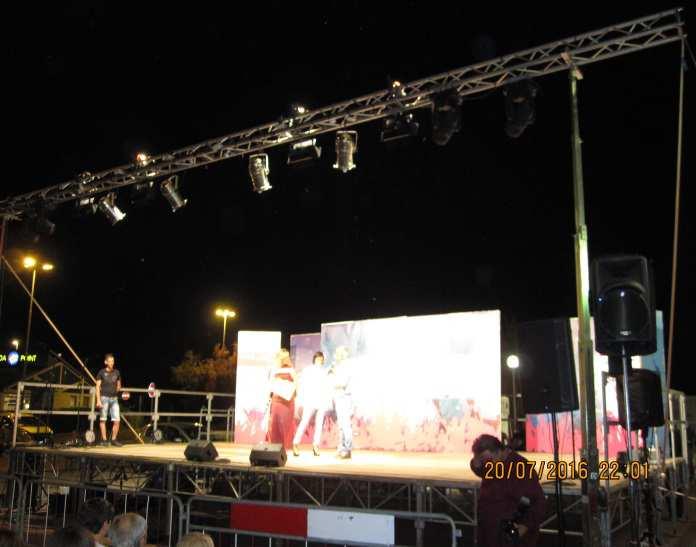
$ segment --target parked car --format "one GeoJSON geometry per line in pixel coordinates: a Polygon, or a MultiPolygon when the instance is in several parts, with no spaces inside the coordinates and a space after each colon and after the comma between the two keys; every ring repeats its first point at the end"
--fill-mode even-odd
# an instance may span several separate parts
{"type": "MultiPolygon", "coordinates": [[[[41,444],[47,443],[53,437],[53,429],[37,417],[30,415],[21,415],[19,422],[19,428],[27,433],[36,441],[41,444]]],[[[11,429],[14,422],[14,414],[10,414],[2,417],[3,420],[7,420],[11,429]]]]}
{"type": "MultiPolygon", "coordinates": [[[[14,425],[14,420],[6,416],[0,416],[0,452],[9,449],[12,445],[12,441],[14,425]]],[[[30,435],[24,428],[20,426],[17,431],[16,444],[20,446],[31,446],[41,444],[30,435]]]]}

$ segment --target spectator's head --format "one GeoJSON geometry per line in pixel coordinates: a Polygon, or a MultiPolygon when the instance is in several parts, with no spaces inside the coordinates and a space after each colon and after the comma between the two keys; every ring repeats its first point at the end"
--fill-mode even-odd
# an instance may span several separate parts
{"type": "Polygon", "coordinates": [[[5,529],[0,529],[0,547],[25,547],[26,544],[21,540],[17,533],[11,530],[5,529]]]}
{"type": "Polygon", "coordinates": [[[47,539],[47,547],[95,547],[95,542],[91,533],[82,527],[72,525],[56,531],[47,539]]]}
{"type": "Polygon", "coordinates": [[[209,535],[202,533],[189,533],[181,538],[175,547],[214,547],[214,543],[212,539],[209,535]]]}
{"type": "Polygon", "coordinates": [[[486,471],[485,468],[486,464],[503,460],[505,456],[505,447],[499,439],[491,435],[483,434],[474,440],[472,447],[473,457],[470,463],[471,468],[479,477],[483,477],[486,471]]]}
{"type": "Polygon", "coordinates": [[[140,547],[146,545],[146,520],[141,516],[135,513],[128,513],[116,516],[108,530],[108,537],[111,541],[113,547],[140,547]]]}
{"type": "Polygon", "coordinates": [[[97,536],[104,536],[106,533],[110,524],[114,517],[115,513],[114,509],[111,503],[104,499],[100,498],[92,498],[83,504],[80,511],[77,516],[77,522],[82,526],[92,533],[97,536]]]}
{"type": "Polygon", "coordinates": [[[324,362],[325,358],[323,353],[324,352],[318,351],[314,354],[313,359],[313,364],[321,366],[324,362]]]}

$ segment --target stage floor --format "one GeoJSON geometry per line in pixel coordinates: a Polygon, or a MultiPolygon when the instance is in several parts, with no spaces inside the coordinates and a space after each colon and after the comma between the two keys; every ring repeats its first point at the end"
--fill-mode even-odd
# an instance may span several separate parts
{"type": "MultiPolygon", "coordinates": [[[[350,460],[337,459],[333,451],[323,450],[320,456],[313,456],[310,446],[302,446],[300,456],[296,458],[289,452],[286,466],[282,468],[263,468],[271,472],[289,472],[295,474],[370,480],[384,480],[396,482],[423,482],[458,488],[479,488],[481,480],[469,468],[471,454],[396,452],[355,450],[350,460]]],[[[177,465],[251,470],[249,459],[251,445],[215,442],[215,446],[219,454],[219,461],[206,463],[188,462],[184,456],[185,444],[174,443],[160,444],[128,444],[121,447],[59,448],[23,448],[18,450],[29,452],[48,452],[53,455],[80,456],[136,461],[143,463],[171,463],[177,465]]],[[[532,453],[520,453],[535,464],[537,471],[553,459],[552,454],[532,453]]],[[[579,494],[580,481],[563,481],[565,493],[579,494]]],[[[544,475],[542,484],[546,492],[553,493],[554,484],[544,475]]],[[[611,487],[621,487],[625,481],[612,481],[611,487]]],[[[572,456],[563,455],[561,460],[572,463],[572,456]]]]}

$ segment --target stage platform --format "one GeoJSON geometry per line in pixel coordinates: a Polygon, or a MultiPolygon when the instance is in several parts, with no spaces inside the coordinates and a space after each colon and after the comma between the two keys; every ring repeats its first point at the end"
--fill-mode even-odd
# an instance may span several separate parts
{"type": "MultiPolygon", "coordinates": [[[[257,468],[250,466],[249,457],[252,445],[215,442],[219,456],[218,460],[206,463],[187,461],[184,454],[185,444],[177,443],[155,444],[127,444],[122,447],[54,448],[32,447],[15,449],[21,452],[59,456],[128,462],[135,464],[148,464],[173,465],[180,468],[202,468],[224,471],[262,471],[266,473],[280,473],[302,476],[341,478],[352,480],[374,480],[403,483],[422,483],[449,488],[479,489],[481,481],[469,468],[471,453],[429,453],[358,450],[354,451],[350,460],[337,459],[333,451],[324,449],[319,457],[312,455],[311,446],[302,446],[300,456],[296,457],[289,453],[285,467],[257,468]]],[[[543,466],[546,471],[541,483],[546,493],[555,493],[554,481],[548,479],[548,462],[554,461],[551,454],[521,452],[523,456],[535,464],[537,471],[543,466]]],[[[564,492],[569,495],[579,495],[581,481],[565,480],[563,484],[564,492]]],[[[626,480],[622,479],[609,482],[611,490],[625,488],[626,480]]],[[[571,455],[562,455],[561,460],[569,464],[573,461],[571,455]]]]}

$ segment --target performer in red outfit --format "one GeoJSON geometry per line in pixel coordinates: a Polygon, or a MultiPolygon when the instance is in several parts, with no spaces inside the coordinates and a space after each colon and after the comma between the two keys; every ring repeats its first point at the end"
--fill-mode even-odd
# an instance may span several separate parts
{"type": "Polygon", "coordinates": [[[525,458],[505,446],[495,437],[483,434],[474,441],[472,448],[474,455],[471,461],[471,468],[482,480],[479,497],[477,530],[478,544],[483,547],[500,547],[511,544],[527,547],[537,546],[539,527],[545,515],[546,506],[544,494],[537,475],[525,458]],[[515,527],[519,536],[514,542],[507,539],[503,529],[504,521],[515,518],[515,527]],[[508,477],[507,468],[512,470],[508,477]],[[520,506],[524,506],[524,510],[520,512],[520,506]],[[517,462],[522,462],[518,467],[517,462]]]}
{"type": "Polygon", "coordinates": [[[270,422],[267,435],[267,441],[273,443],[282,443],[285,448],[289,450],[292,446],[295,426],[294,420],[295,414],[296,374],[287,349],[281,349],[277,356],[278,366],[271,373],[270,416],[270,422]]]}

